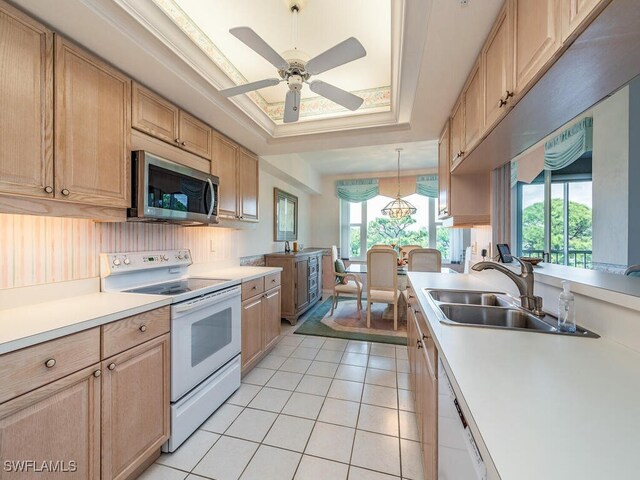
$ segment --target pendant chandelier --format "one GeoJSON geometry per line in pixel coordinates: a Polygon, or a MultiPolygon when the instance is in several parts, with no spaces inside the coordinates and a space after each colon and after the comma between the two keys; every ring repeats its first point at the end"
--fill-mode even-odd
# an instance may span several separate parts
{"type": "Polygon", "coordinates": [[[397,160],[397,178],[398,186],[397,195],[395,199],[384,207],[381,211],[383,215],[386,215],[393,219],[398,219],[415,214],[418,210],[412,204],[401,198],[400,193],[400,153],[403,148],[397,148],[398,155],[397,160]]]}

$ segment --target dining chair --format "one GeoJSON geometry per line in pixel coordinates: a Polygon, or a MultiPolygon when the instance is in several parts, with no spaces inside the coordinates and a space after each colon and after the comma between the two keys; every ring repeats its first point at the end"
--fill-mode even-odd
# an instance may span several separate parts
{"type": "Polygon", "coordinates": [[[395,250],[391,249],[373,248],[367,252],[367,328],[371,327],[371,305],[374,303],[380,303],[393,304],[394,331],[398,329],[398,302],[400,295],[398,288],[397,269],[397,256],[395,250]]]}
{"type": "Polygon", "coordinates": [[[346,273],[343,261],[338,258],[337,246],[332,245],[332,251],[333,274],[335,277],[335,281],[333,287],[333,300],[330,315],[331,317],[337,304],[340,293],[347,294],[356,295],[357,301],[357,309],[359,312],[362,308],[362,284],[356,275],[351,273],[346,273]]]}
{"type": "Polygon", "coordinates": [[[625,270],[624,275],[627,276],[640,277],[640,265],[631,265],[625,270]]]}
{"type": "Polygon", "coordinates": [[[376,244],[372,246],[371,249],[392,249],[393,251],[393,247],[391,245],[385,244],[376,244]]]}
{"type": "Polygon", "coordinates": [[[423,248],[422,246],[418,245],[405,245],[399,247],[401,258],[403,258],[407,257],[410,251],[417,249],[423,248]]]}
{"type": "Polygon", "coordinates": [[[433,272],[440,272],[442,263],[440,251],[436,249],[422,248],[410,250],[408,257],[408,271],[433,272]]]}

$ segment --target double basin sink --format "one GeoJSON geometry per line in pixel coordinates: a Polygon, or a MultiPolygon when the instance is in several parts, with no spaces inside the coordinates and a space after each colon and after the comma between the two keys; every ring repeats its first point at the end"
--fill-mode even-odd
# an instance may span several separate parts
{"type": "Polygon", "coordinates": [[[501,292],[424,289],[427,297],[431,299],[442,314],[440,321],[444,323],[454,325],[484,327],[566,335],[593,338],[599,338],[597,334],[578,326],[575,333],[561,332],[557,327],[557,319],[549,315],[537,316],[517,305],[514,299],[501,292]]]}

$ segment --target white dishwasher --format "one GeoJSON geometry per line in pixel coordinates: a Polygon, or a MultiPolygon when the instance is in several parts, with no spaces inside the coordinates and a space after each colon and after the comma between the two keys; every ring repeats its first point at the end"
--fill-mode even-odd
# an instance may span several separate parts
{"type": "Polygon", "coordinates": [[[456,397],[440,360],[438,360],[438,480],[487,480],[487,471],[472,434],[460,409],[456,397]]]}

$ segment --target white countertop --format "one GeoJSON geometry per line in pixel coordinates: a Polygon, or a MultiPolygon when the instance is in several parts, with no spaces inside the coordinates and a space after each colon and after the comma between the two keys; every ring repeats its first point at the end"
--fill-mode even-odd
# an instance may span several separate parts
{"type": "MultiPolygon", "coordinates": [[[[92,280],[86,281],[79,287],[70,282],[17,289],[14,296],[10,291],[3,291],[3,305],[10,305],[12,308],[0,308],[0,354],[26,347],[74,333],[167,305],[172,304],[172,297],[126,293],[107,293],[96,291],[100,283],[92,280]],[[32,298],[50,298],[56,295],[60,299],[31,303],[32,298]],[[69,292],[64,290],[68,286],[69,292]]],[[[202,272],[197,269],[191,274],[196,276],[241,281],[249,280],[283,270],[278,267],[264,267],[239,266],[230,268],[214,269],[209,268],[202,272]]]]}
{"type": "Polygon", "coordinates": [[[489,286],[472,276],[425,273],[409,273],[409,278],[431,330],[448,374],[457,393],[462,395],[464,404],[480,437],[501,480],[638,479],[637,453],[640,449],[640,353],[604,338],[595,339],[579,338],[536,333],[446,325],[439,322],[422,288],[469,289],[490,290],[489,286]]]}

